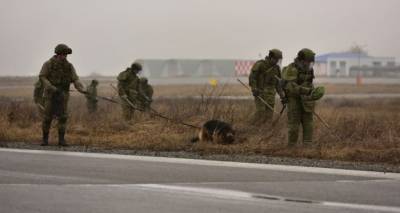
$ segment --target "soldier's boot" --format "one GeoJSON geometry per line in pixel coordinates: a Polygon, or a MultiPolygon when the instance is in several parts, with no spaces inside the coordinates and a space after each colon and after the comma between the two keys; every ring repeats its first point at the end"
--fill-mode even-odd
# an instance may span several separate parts
{"type": "Polygon", "coordinates": [[[42,142],[41,146],[47,146],[48,144],[49,133],[52,120],[51,117],[44,115],[44,118],[42,122],[42,142]]]}
{"type": "Polygon", "coordinates": [[[59,139],[58,145],[60,146],[64,146],[64,147],[68,146],[68,145],[65,140],[65,132],[63,131],[59,131],[58,136],[59,136],[58,140],[59,139]]]}
{"type": "Polygon", "coordinates": [[[48,144],[49,132],[43,132],[42,141],[43,142],[39,145],[44,146],[48,146],[48,144]]]}

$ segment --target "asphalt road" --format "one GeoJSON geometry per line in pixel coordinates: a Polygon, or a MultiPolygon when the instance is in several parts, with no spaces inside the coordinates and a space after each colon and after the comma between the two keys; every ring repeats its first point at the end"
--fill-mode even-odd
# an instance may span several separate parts
{"type": "Polygon", "coordinates": [[[400,212],[400,174],[288,166],[182,159],[103,154],[5,149],[0,149],[0,213],[41,212],[56,212],[60,213],[95,212],[170,212],[178,213],[207,212],[320,212],[400,212]]]}

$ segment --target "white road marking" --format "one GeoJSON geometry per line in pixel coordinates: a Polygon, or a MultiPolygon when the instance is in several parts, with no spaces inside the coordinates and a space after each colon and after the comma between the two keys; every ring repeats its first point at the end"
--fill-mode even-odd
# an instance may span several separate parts
{"type": "MultiPolygon", "coordinates": [[[[73,181],[82,181],[80,182],[86,181],[102,183],[110,182],[113,180],[96,178],[96,179],[92,178],[79,176],[61,175],[55,175],[39,174],[27,172],[12,171],[4,170],[0,169],[0,178],[3,177],[8,177],[22,179],[27,179],[25,178],[36,180],[40,180],[44,182],[49,180],[52,181],[56,180],[61,181],[66,181],[64,180],[73,181]]],[[[2,185],[1,182],[0,185],[2,185]]]]}
{"type": "Polygon", "coordinates": [[[177,164],[195,165],[204,166],[216,166],[223,167],[242,168],[253,169],[270,170],[292,172],[325,174],[334,175],[342,175],[375,178],[382,178],[400,180],[400,173],[393,173],[375,172],[367,171],[349,170],[341,169],[323,168],[313,167],[293,166],[283,165],[265,164],[247,163],[224,161],[203,160],[195,159],[159,157],[128,155],[112,154],[94,153],[74,152],[60,151],[38,150],[12,149],[4,148],[0,148],[0,152],[26,153],[29,154],[38,154],[62,156],[81,157],[93,158],[108,159],[130,160],[137,161],[153,162],[177,164]]]}
{"type": "Polygon", "coordinates": [[[270,201],[285,202],[292,202],[308,204],[315,205],[319,205],[335,207],[340,208],[355,209],[372,211],[391,212],[400,212],[400,207],[391,206],[371,205],[348,203],[306,200],[300,198],[286,198],[272,195],[258,194],[254,194],[240,191],[220,189],[207,188],[203,188],[184,186],[167,185],[159,184],[137,184],[136,186],[164,191],[176,191],[190,195],[211,196],[216,198],[227,199],[255,200],[261,200],[263,196],[270,199],[266,199],[270,201]]]}
{"type": "Polygon", "coordinates": [[[369,180],[337,180],[333,182],[342,183],[372,183],[370,182],[379,183],[383,183],[397,181],[399,180],[383,179],[371,179],[369,180]]]}
{"type": "Polygon", "coordinates": [[[164,192],[176,194],[177,192],[190,196],[197,196],[217,198],[217,199],[232,200],[254,201],[261,202],[282,202],[295,203],[307,205],[316,205],[327,206],[335,208],[354,209],[370,211],[389,212],[395,212],[400,213],[400,207],[393,206],[373,205],[350,203],[334,202],[326,201],[308,200],[300,198],[292,198],[263,194],[254,194],[242,191],[221,189],[195,187],[189,186],[182,186],[158,184],[0,184],[0,187],[18,187],[35,186],[39,187],[48,186],[75,188],[88,187],[86,188],[98,187],[102,188],[106,187],[117,188],[132,190],[148,190],[160,192],[164,192]]]}
{"type": "Polygon", "coordinates": [[[178,191],[181,193],[197,195],[201,195],[210,197],[211,196],[216,198],[231,199],[239,199],[252,200],[253,198],[251,193],[233,190],[219,189],[208,188],[204,188],[185,186],[168,185],[160,184],[137,184],[134,186],[138,186],[142,188],[149,189],[154,189],[164,191],[174,192],[178,191]]]}

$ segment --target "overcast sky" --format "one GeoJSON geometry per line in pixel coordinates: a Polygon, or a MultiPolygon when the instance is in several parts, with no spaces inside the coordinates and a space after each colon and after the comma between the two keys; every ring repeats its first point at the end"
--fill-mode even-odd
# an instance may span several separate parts
{"type": "Polygon", "coordinates": [[[269,48],[280,48],[284,53],[284,65],[293,60],[297,51],[304,47],[309,47],[319,53],[345,50],[355,43],[365,45],[370,54],[378,56],[395,56],[399,62],[400,56],[400,0],[235,0],[63,0],[0,0],[0,75],[37,75],[44,61],[52,56],[55,45],[59,43],[66,43],[74,50],[69,59],[75,66],[79,75],[85,75],[94,72],[110,75],[115,75],[137,58],[202,58],[257,59],[261,52],[263,56],[269,48]]]}

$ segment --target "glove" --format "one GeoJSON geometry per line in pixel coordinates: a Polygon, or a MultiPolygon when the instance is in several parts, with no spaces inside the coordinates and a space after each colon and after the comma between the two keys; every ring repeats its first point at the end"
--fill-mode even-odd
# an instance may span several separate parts
{"type": "Polygon", "coordinates": [[[256,97],[260,95],[260,93],[257,89],[253,89],[252,92],[253,96],[256,97]]]}

